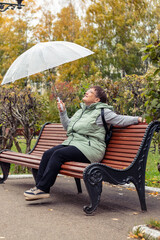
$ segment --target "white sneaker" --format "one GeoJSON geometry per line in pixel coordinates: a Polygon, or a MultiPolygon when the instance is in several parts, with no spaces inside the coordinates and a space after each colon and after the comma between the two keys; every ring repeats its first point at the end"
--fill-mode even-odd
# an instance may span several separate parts
{"type": "Polygon", "coordinates": [[[29,201],[41,199],[45,198],[49,198],[50,196],[50,194],[49,193],[45,193],[45,192],[41,190],[36,187],[32,188],[31,189],[24,192],[25,199],[29,201]]]}

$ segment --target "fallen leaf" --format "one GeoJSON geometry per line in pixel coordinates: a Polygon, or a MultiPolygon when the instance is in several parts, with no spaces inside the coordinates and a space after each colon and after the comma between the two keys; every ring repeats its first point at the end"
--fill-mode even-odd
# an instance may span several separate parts
{"type": "Polygon", "coordinates": [[[137,191],[133,188],[127,188],[127,190],[133,191],[137,191]]]}
{"type": "Polygon", "coordinates": [[[137,239],[139,237],[131,232],[129,235],[130,238],[135,239],[136,238],[137,239]]]}
{"type": "Polygon", "coordinates": [[[133,215],[138,215],[140,213],[136,212],[133,212],[133,215]]]}
{"type": "Polygon", "coordinates": [[[150,194],[148,195],[156,196],[160,193],[157,192],[152,192],[147,194],[150,194]]]}
{"type": "Polygon", "coordinates": [[[134,238],[138,239],[138,236],[137,235],[133,235],[134,238]]]}
{"type": "Polygon", "coordinates": [[[138,236],[142,238],[143,236],[143,234],[142,233],[138,233],[138,236]]]}

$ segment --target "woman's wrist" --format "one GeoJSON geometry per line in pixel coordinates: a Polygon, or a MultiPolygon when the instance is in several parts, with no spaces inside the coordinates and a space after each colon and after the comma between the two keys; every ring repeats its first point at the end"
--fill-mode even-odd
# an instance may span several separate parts
{"type": "Polygon", "coordinates": [[[144,124],[146,121],[146,119],[141,118],[143,117],[138,117],[138,122],[141,123],[143,122],[144,124]]]}

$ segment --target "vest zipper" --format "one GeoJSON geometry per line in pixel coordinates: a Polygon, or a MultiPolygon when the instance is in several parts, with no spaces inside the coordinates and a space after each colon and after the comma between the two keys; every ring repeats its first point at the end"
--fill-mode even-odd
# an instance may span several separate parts
{"type": "Polygon", "coordinates": [[[86,109],[83,111],[82,112],[80,116],[74,124],[73,123],[72,130],[72,138],[69,143],[69,146],[70,144],[73,140],[74,136],[73,135],[73,129],[76,123],[79,121],[86,109]]]}
{"type": "Polygon", "coordinates": [[[88,143],[90,147],[91,145],[90,140],[88,135],[85,135],[88,140],[88,143]]]}

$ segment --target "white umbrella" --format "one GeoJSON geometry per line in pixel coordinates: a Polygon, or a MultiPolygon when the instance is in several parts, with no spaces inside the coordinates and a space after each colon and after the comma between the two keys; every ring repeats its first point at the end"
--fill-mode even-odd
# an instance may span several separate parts
{"type": "Polygon", "coordinates": [[[2,85],[7,83],[14,82],[14,81],[34,74],[51,68],[56,67],[65,63],[69,62],[85,57],[94,53],[88,49],[81,46],[77,44],[71,42],[61,41],[52,41],[50,42],[42,42],[35,45],[25,52],[18,57],[12,64],[6,73],[1,84],[3,84],[2,85]]]}

